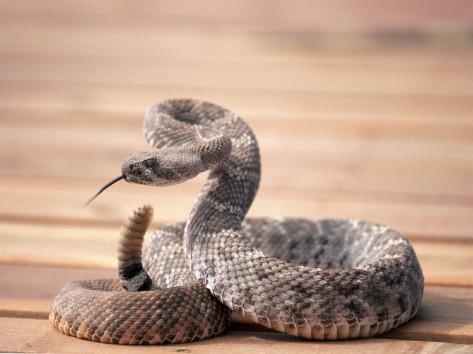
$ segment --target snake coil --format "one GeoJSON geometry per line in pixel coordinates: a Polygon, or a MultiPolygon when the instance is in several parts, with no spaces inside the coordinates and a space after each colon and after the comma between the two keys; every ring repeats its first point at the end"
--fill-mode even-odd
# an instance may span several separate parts
{"type": "Polygon", "coordinates": [[[211,337],[224,331],[229,325],[229,311],[236,312],[246,319],[277,331],[311,339],[330,340],[376,336],[400,325],[413,317],[419,309],[423,292],[423,275],[413,247],[398,231],[377,223],[354,219],[244,218],[258,190],[260,178],[260,156],[255,136],[246,123],[230,110],[208,102],[191,99],[170,99],[150,107],[145,116],[144,135],[154,150],[134,153],[121,164],[122,174],[107,185],[119,180],[153,186],[165,186],[183,182],[207,170],[211,171],[186,222],[164,227],[154,233],[141,258],[141,243],[151,215],[150,207],[141,208],[127,225],[120,250],[120,276],[122,283],[117,280],[99,280],[77,281],[65,286],[53,302],[50,320],[61,332],[78,337],[107,343],[138,344],[179,343],[211,337]]]}

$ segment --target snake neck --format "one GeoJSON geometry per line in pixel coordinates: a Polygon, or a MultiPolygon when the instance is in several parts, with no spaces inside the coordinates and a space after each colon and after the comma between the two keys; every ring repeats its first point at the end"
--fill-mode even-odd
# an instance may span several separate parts
{"type": "Polygon", "coordinates": [[[230,154],[227,158],[210,170],[210,174],[193,207],[187,222],[184,237],[185,250],[189,262],[193,266],[192,258],[199,250],[203,238],[213,235],[217,238],[221,230],[239,230],[242,222],[256,195],[259,185],[261,171],[259,149],[255,136],[249,126],[238,117],[234,116],[228,119],[223,119],[215,122],[212,127],[228,137],[232,143],[232,149],[230,154]]]}
{"type": "Polygon", "coordinates": [[[185,152],[192,157],[198,157],[196,166],[191,169],[194,173],[210,170],[209,176],[193,207],[186,224],[183,243],[186,260],[199,279],[197,268],[209,268],[205,262],[211,258],[205,254],[210,242],[216,246],[211,249],[223,249],[215,243],[224,242],[222,235],[233,235],[239,238],[241,224],[256,194],[260,179],[260,158],[258,144],[252,131],[246,123],[234,113],[227,109],[209,102],[192,99],[169,99],[149,108],[146,114],[144,131],[147,140],[155,149],[176,148],[181,152],[185,152]],[[231,151],[229,147],[225,141],[231,141],[231,151]]]}

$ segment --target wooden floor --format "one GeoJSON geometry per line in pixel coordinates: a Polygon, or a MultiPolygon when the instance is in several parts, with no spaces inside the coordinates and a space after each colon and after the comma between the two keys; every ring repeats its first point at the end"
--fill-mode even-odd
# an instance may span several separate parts
{"type": "Polygon", "coordinates": [[[132,353],[136,352],[235,353],[337,352],[436,353],[473,353],[473,36],[473,9],[469,0],[449,2],[350,0],[285,2],[281,0],[207,1],[93,1],[0,1],[0,352],[132,353]],[[149,348],[102,345],[60,335],[46,321],[51,300],[65,283],[80,278],[115,277],[115,247],[120,222],[135,206],[151,201],[157,210],[156,225],[185,219],[205,177],[174,187],[156,189],[123,183],[114,186],[86,209],[82,205],[103,183],[120,173],[120,163],[130,152],[147,148],[142,133],[142,117],[147,105],[168,97],[193,97],[210,100],[235,110],[249,122],[259,139],[264,166],[260,191],[249,214],[253,216],[272,215],[361,218],[386,223],[400,230],[412,241],[424,270],[426,285],[421,311],[414,320],[380,338],[332,343],[310,342],[264,331],[247,324],[235,323],[228,334],[198,343],[149,348]]]}

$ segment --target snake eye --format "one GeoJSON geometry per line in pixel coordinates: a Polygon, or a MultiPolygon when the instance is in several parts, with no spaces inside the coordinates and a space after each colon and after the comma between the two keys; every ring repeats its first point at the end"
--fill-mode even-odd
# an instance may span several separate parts
{"type": "Polygon", "coordinates": [[[145,161],[145,165],[147,168],[151,168],[152,167],[156,164],[156,160],[154,159],[148,159],[146,160],[145,161]]]}

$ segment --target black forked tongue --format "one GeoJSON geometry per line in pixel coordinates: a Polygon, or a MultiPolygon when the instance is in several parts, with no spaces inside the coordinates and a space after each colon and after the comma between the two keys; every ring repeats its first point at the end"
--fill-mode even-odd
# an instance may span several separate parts
{"type": "Polygon", "coordinates": [[[125,178],[125,175],[121,175],[121,176],[115,178],[109,182],[104,185],[99,191],[84,204],[84,206],[88,206],[95,198],[108,188],[120,180],[125,178]]]}

